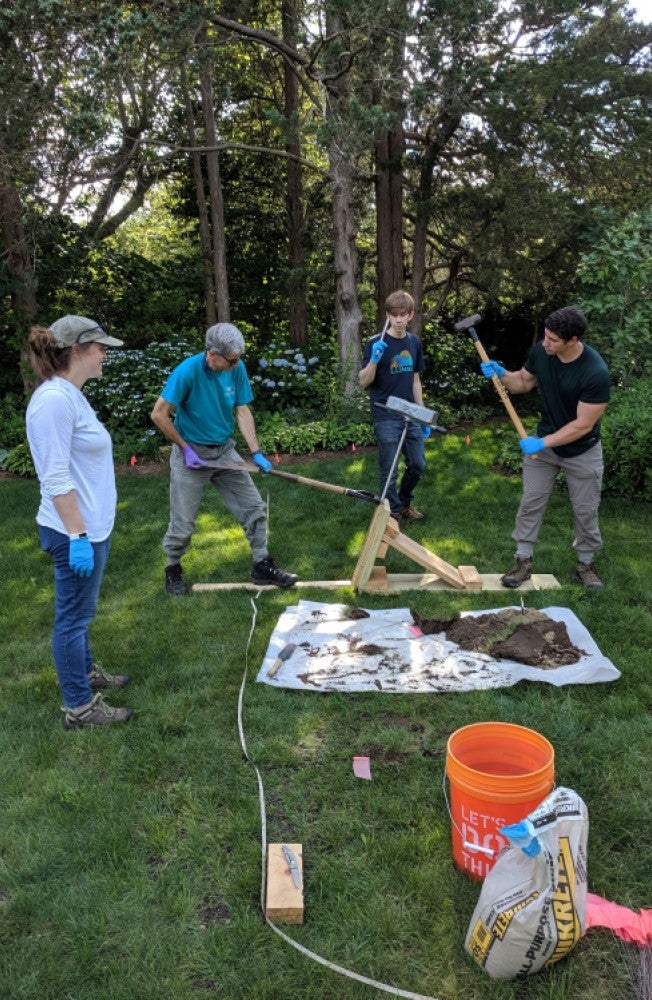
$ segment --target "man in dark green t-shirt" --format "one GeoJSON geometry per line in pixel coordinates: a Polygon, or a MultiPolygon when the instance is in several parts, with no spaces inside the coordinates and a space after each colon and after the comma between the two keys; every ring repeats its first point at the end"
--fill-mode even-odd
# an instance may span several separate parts
{"type": "Polygon", "coordinates": [[[544,339],[532,348],[521,370],[509,373],[496,361],[483,362],[480,367],[487,378],[497,375],[510,393],[525,393],[537,386],[541,397],[541,415],[536,435],[522,439],[520,445],[524,455],[522,475],[523,493],[512,536],[517,544],[514,566],[500,579],[505,587],[517,587],[531,576],[533,552],[558,471],[563,468],[575,518],[575,546],[578,559],[576,575],[583,586],[599,589],[603,585],[593,561],[594,555],[602,546],[598,517],[603,470],[602,446],[600,439],[600,419],[610,398],[610,376],[606,364],[596,351],[582,342],[588,321],[575,307],[565,307],[550,314],[545,321],[544,339]]]}

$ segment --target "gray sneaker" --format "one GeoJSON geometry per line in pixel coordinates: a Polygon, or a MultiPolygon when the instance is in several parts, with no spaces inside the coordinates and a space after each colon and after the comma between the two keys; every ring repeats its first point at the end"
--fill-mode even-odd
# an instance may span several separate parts
{"type": "Polygon", "coordinates": [[[92,726],[100,726],[127,722],[131,717],[134,711],[130,708],[113,708],[104,702],[101,695],[97,694],[90,703],[76,708],[62,707],[61,710],[64,714],[64,728],[70,730],[92,726]]]}
{"type": "Polygon", "coordinates": [[[603,587],[603,582],[597,573],[594,562],[587,563],[578,562],[576,569],[576,577],[584,587],[592,589],[599,589],[603,587]]]}
{"type": "Polygon", "coordinates": [[[105,671],[98,663],[94,663],[92,671],[88,676],[90,687],[92,691],[124,687],[129,683],[130,679],[129,675],[112,675],[105,671]]]}
{"type": "Polygon", "coordinates": [[[506,574],[501,577],[501,582],[505,587],[512,588],[516,588],[531,577],[532,573],[532,558],[521,558],[516,556],[514,565],[506,574]]]}

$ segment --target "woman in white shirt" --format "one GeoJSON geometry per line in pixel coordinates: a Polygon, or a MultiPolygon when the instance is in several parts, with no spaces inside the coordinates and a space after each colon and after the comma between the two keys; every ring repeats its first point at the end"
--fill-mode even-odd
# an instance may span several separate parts
{"type": "Polygon", "coordinates": [[[52,649],[63,701],[64,725],[67,729],[126,722],[132,716],[132,709],[107,706],[98,690],[122,687],[130,681],[126,675],[110,675],[93,662],[88,635],[89,626],[95,616],[98,596],[110,545],[116,506],[116,492],[111,439],[81,391],[87,379],[101,377],[107,346],[121,347],[123,342],[108,335],[98,324],[84,317],[68,315],[48,327],[36,326],[30,333],[31,364],[40,382],[29,403],[26,416],[27,436],[41,489],[41,501],[36,518],[42,549],[54,559],[55,607],[52,649]]]}

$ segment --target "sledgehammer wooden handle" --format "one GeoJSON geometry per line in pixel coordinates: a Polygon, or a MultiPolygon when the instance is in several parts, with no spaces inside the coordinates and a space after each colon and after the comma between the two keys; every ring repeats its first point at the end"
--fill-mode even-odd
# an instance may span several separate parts
{"type": "MultiPolygon", "coordinates": [[[[528,435],[518,415],[513,406],[506,390],[497,375],[493,375],[491,379],[521,439],[525,439],[528,435]]],[[[477,351],[483,362],[487,362],[490,360],[483,346],[479,340],[474,330],[469,330],[477,351]]]]}

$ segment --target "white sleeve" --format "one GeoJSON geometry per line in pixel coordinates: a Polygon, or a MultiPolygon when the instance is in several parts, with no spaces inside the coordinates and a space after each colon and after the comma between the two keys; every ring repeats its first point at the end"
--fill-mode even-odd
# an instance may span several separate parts
{"type": "Polygon", "coordinates": [[[70,452],[75,420],[75,407],[73,401],[58,391],[44,392],[32,409],[27,426],[29,443],[43,495],[49,499],[71,492],[75,487],[70,470],[70,452]]]}

